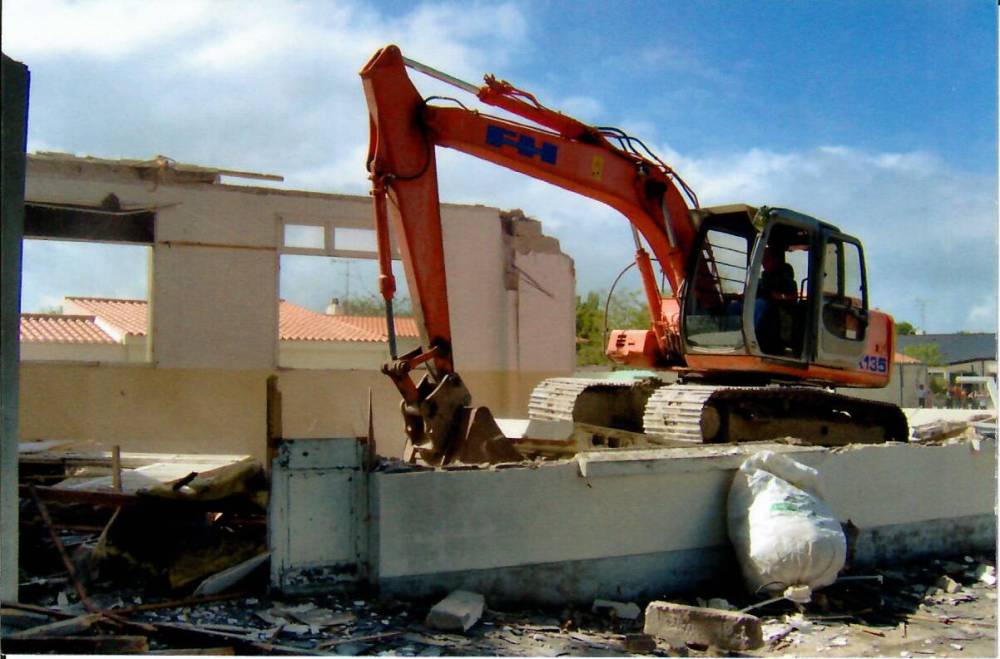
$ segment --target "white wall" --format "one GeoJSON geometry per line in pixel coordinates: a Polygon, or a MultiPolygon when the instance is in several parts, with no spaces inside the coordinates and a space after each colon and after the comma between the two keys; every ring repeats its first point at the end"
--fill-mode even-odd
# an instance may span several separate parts
{"type": "MultiPolygon", "coordinates": [[[[128,167],[79,159],[59,162],[37,158],[28,162],[27,201],[96,206],[111,193],[127,208],[156,207],[156,242],[151,260],[150,306],[153,369],[134,371],[112,369],[97,380],[126,383],[143,391],[147,406],[197,393],[199,405],[210,409],[222,378],[231,373],[234,387],[262,406],[266,372],[279,372],[286,431],[310,437],[350,436],[365,432],[364,415],[352,412],[366,409],[368,386],[355,386],[360,371],[333,370],[314,387],[312,377],[289,370],[278,352],[278,274],[284,224],[331,223],[340,227],[371,229],[372,217],[370,198],[183,181],[184,174],[167,171],[157,181],[128,167]],[[331,398],[350,414],[332,414],[331,398]],[[156,375],[172,368],[184,372],[173,378],[156,375]],[[213,386],[200,387],[192,372],[213,386]],[[197,392],[178,391],[176,387],[196,387],[197,392]]],[[[476,404],[490,405],[500,416],[526,412],[527,393],[541,378],[571,373],[575,359],[572,261],[549,244],[532,251],[531,242],[506,232],[498,210],[482,206],[443,206],[446,260],[457,368],[469,384],[476,404]],[[557,296],[556,301],[525,286],[508,286],[512,263],[522,267],[557,296]]],[[[62,437],[87,436],[101,443],[110,435],[132,451],[173,442],[170,420],[156,414],[134,415],[120,405],[114,384],[81,395],[60,387],[61,365],[50,368],[29,370],[30,392],[22,401],[23,439],[45,434],[62,437]],[[48,387],[62,392],[69,407],[88,405],[87,414],[46,416],[53,401],[44,393],[48,387]],[[107,429],[117,424],[127,427],[131,440],[107,429]]],[[[224,427],[225,419],[208,419],[203,442],[185,435],[184,446],[219,453],[213,434],[229,447],[240,437],[247,445],[238,452],[264,454],[265,426],[231,432],[224,427]]],[[[402,423],[398,413],[398,397],[388,379],[371,370],[367,374],[385,381],[376,387],[379,411],[390,410],[376,423],[388,455],[396,455],[402,444],[402,423]]],[[[375,354],[358,355],[356,361],[340,368],[377,369],[375,354]]],[[[312,363],[304,353],[291,348],[293,364],[312,363]]],[[[66,366],[69,377],[91,379],[93,374],[66,366]]],[[[219,399],[219,409],[229,409],[231,401],[219,399]]],[[[263,419],[264,408],[247,411],[263,419]]]]}

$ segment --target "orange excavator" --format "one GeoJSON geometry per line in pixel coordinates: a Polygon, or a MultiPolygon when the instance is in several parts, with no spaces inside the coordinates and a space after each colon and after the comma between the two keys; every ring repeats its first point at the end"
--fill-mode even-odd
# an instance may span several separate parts
{"type": "Polygon", "coordinates": [[[677,382],[558,378],[542,382],[531,395],[530,416],[615,428],[673,442],[735,442],[793,436],[810,443],[834,445],[855,442],[907,441],[907,421],[897,406],[835,394],[832,387],[885,387],[893,367],[894,328],[891,316],[869,308],[863,249],[859,241],[827,223],[789,209],[733,205],[704,208],[683,180],[638,139],[616,128],[591,126],[542,105],[534,96],[488,74],[478,87],[404,57],[395,45],[377,51],[360,73],[370,114],[370,141],[367,164],[372,186],[381,296],[385,299],[392,360],[383,369],[400,391],[408,444],[406,458],[434,465],[513,461],[523,457],[484,407],[474,407],[453,360],[435,153],[435,146],[452,148],[596,200],[615,208],[632,224],[635,258],[652,321],[649,330],[612,330],[606,354],[619,365],[674,371],[677,382]],[[399,247],[422,336],[422,348],[397,356],[393,324],[390,220],[399,247]],[[455,86],[520,119],[514,120],[470,109],[454,98],[421,96],[407,75],[408,67],[455,86]],[[653,265],[655,260],[670,289],[662,292],[653,265]],[[427,372],[415,383],[411,372],[422,364],[427,372]]]}

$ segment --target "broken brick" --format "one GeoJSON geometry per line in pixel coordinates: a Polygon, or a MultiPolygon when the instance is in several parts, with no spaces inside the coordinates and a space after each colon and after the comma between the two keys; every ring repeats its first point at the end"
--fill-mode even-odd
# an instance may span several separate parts
{"type": "Polygon", "coordinates": [[[429,627],[443,631],[466,631],[478,621],[484,611],[485,601],[483,595],[467,591],[454,591],[432,607],[427,616],[425,624],[429,627]]]}
{"type": "Polygon", "coordinates": [[[670,641],[679,640],[690,643],[706,644],[729,650],[750,650],[763,646],[763,635],[760,619],[749,614],[709,608],[695,607],[661,601],[653,601],[646,607],[644,633],[670,641]]]}

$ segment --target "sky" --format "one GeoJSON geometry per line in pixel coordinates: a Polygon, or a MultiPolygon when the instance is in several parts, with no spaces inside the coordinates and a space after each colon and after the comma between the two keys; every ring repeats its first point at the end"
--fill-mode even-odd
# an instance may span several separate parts
{"type": "MultiPolygon", "coordinates": [[[[610,2],[532,0],[441,2],[327,0],[322,2],[195,0],[173,2],[6,0],[3,7],[3,51],[31,68],[28,151],[58,151],[102,157],[150,158],[161,153],[182,162],[285,175],[284,188],[366,194],[367,113],[357,72],[379,46],[396,42],[405,55],[473,83],[492,72],[535,94],[544,104],[592,124],[619,126],[646,142],[695,189],[703,205],[743,202],[793,208],[835,224],[865,244],[871,304],[930,332],[997,331],[997,6],[990,0],[773,1],[693,0],[610,2]]],[[[633,254],[629,225],[615,210],[456,152],[439,149],[441,200],[524,209],[575,259],[578,293],[606,289],[633,254]]],[[[32,243],[25,246],[24,310],[56,305],[63,294],[144,297],[146,257],[141,247],[81,257],[77,245],[32,243]]],[[[366,263],[283,260],[282,295],[317,308],[336,295],[375,293],[375,274],[366,263]]],[[[413,73],[422,93],[462,94],[413,73]]]]}

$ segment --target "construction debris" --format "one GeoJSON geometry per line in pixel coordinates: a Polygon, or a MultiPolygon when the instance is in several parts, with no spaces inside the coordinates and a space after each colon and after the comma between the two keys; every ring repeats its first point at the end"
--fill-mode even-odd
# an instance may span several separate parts
{"type": "MultiPolygon", "coordinates": [[[[562,610],[483,610],[478,622],[460,635],[430,630],[419,605],[334,594],[284,601],[271,600],[262,590],[249,594],[155,601],[146,592],[107,583],[111,591],[98,590],[96,583],[88,597],[124,620],[147,627],[142,633],[101,620],[64,642],[45,635],[31,649],[51,652],[78,637],[98,639],[86,645],[64,646],[82,652],[97,652],[117,637],[127,644],[144,637],[151,653],[188,654],[346,654],[432,656],[550,656],[559,655],[620,656],[625,653],[664,655],[715,656],[726,652],[733,639],[711,642],[699,634],[681,630],[669,638],[642,632],[646,619],[631,621],[593,613],[593,602],[580,609],[570,606],[562,610]]],[[[872,578],[839,580],[803,606],[780,600],[757,610],[764,645],[753,652],[756,657],[781,655],[896,656],[905,651],[915,656],[932,651],[939,655],[991,656],[996,638],[996,590],[975,576],[993,565],[991,557],[977,556],[968,562],[940,561],[882,570],[883,584],[872,578]],[[962,594],[927,594],[944,574],[962,585],[962,594]]],[[[76,616],[57,611],[54,594],[39,599],[36,604],[3,602],[3,607],[31,614],[30,625],[35,627],[76,616]]],[[[747,594],[725,592],[725,601],[742,608],[753,602],[747,594]]],[[[691,606],[710,616],[735,613],[691,606]]],[[[722,600],[717,593],[703,593],[704,603],[722,600]]],[[[5,615],[4,650],[10,629],[5,615]]],[[[68,606],[76,606],[71,593],[68,606]]]]}
{"type": "Polygon", "coordinates": [[[270,552],[264,552],[213,575],[207,578],[198,585],[193,594],[195,597],[222,593],[238,584],[255,570],[266,562],[270,556],[270,552]]]}
{"type": "MultiPolygon", "coordinates": [[[[268,598],[260,569],[238,582],[226,580],[235,573],[222,567],[172,590],[168,577],[174,556],[168,551],[139,553],[135,534],[155,534],[157,543],[183,545],[190,565],[202,562],[193,548],[203,546],[208,557],[229,552],[231,544],[212,545],[220,535],[262,539],[266,523],[251,489],[236,488],[216,501],[200,500],[196,494],[207,492],[188,471],[172,482],[186,494],[159,498],[147,490],[129,491],[130,454],[123,454],[122,492],[59,487],[59,478],[30,478],[22,490],[22,537],[32,549],[21,578],[21,603],[2,602],[4,650],[28,652],[194,654],[386,654],[416,656],[485,655],[620,655],[624,653],[696,656],[745,651],[754,639],[752,630],[716,618],[721,615],[758,621],[762,646],[754,654],[897,655],[901,652],[981,656],[990,655],[996,636],[996,558],[989,555],[962,556],[841,577],[806,603],[755,600],[750,594],[723,586],[665,606],[695,609],[699,614],[668,626],[653,604],[643,620],[644,601],[630,602],[602,599],[554,610],[486,610],[483,595],[457,591],[447,598],[469,597],[468,607],[450,610],[450,633],[440,633],[438,623],[419,604],[371,600],[356,592],[277,601],[268,598]],[[90,563],[97,546],[133,549],[148,565],[133,568],[143,574],[160,574],[162,579],[134,579],[102,562],[96,570],[90,563]],[[755,606],[756,617],[722,610],[755,606]],[[136,519],[143,510],[154,518],[145,525],[136,519]],[[218,588],[243,591],[204,595],[218,588]],[[37,507],[31,496],[32,487],[43,505],[37,507]]],[[[257,549],[242,568],[266,564],[266,552],[257,549]]]]}
{"type": "Polygon", "coordinates": [[[445,598],[433,606],[428,613],[425,624],[430,628],[445,631],[467,631],[481,618],[485,605],[485,599],[481,594],[465,591],[454,591],[445,598]]]}
{"type": "Polygon", "coordinates": [[[592,611],[595,613],[603,613],[612,615],[613,617],[625,620],[636,620],[641,614],[641,609],[634,603],[624,603],[616,601],[602,599],[598,599],[593,602],[592,611]]]}
{"type": "Polygon", "coordinates": [[[653,637],[644,633],[639,634],[626,634],[625,639],[625,648],[629,653],[636,654],[648,654],[656,651],[656,642],[653,637]]]}
{"type": "Polygon", "coordinates": [[[763,646],[763,633],[760,619],[752,615],[736,612],[692,606],[662,601],[653,601],[646,607],[644,633],[672,642],[696,643],[728,650],[751,650],[763,646]]]}

